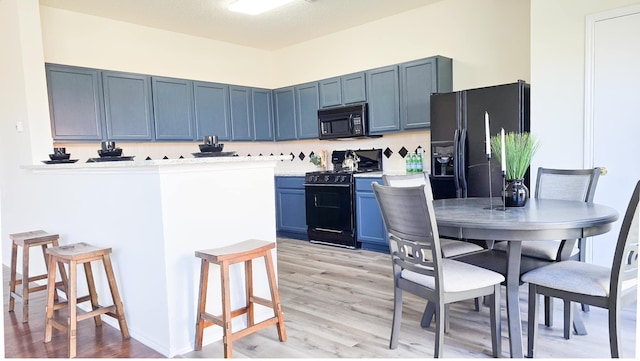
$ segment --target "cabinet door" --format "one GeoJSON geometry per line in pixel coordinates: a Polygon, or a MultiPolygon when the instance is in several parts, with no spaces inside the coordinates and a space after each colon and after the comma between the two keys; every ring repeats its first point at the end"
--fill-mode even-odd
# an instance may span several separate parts
{"type": "Polygon", "coordinates": [[[430,97],[432,93],[445,92],[451,92],[451,81],[446,79],[451,77],[451,67],[446,58],[432,57],[431,58],[423,59],[402,64],[400,64],[400,85],[401,107],[401,119],[402,129],[427,129],[430,125],[430,97]]]}
{"type": "Polygon", "coordinates": [[[54,140],[102,140],[104,135],[103,131],[104,125],[102,107],[102,95],[100,74],[99,70],[46,64],[46,73],[52,134],[54,140]]]}
{"type": "Polygon", "coordinates": [[[317,112],[319,108],[318,82],[314,82],[295,86],[297,118],[297,131],[298,139],[318,139],[318,119],[317,112]]]}
{"type": "Polygon", "coordinates": [[[231,140],[236,141],[242,141],[253,140],[253,131],[254,129],[251,94],[251,90],[249,87],[237,86],[229,86],[231,118],[231,140]]]}
{"type": "Polygon", "coordinates": [[[326,107],[337,106],[342,104],[342,92],[341,77],[336,77],[332,78],[319,81],[319,85],[320,107],[326,107]]]}
{"type": "Polygon", "coordinates": [[[260,141],[272,141],[274,138],[273,125],[272,94],[271,90],[267,89],[252,88],[253,111],[254,127],[254,139],[260,141]]]}
{"type": "Polygon", "coordinates": [[[112,140],[153,140],[153,133],[152,108],[150,76],[136,74],[113,72],[102,72],[102,76],[105,106],[105,115],[107,130],[107,139],[112,140]]]}
{"type": "Polygon", "coordinates": [[[357,73],[345,75],[341,77],[342,99],[343,104],[347,104],[360,102],[364,102],[367,100],[366,93],[366,89],[365,84],[366,84],[364,71],[357,73]]]}
{"type": "Polygon", "coordinates": [[[306,223],[306,213],[304,187],[304,177],[276,177],[276,206],[277,228],[277,232],[288,232],[306,237],[307,228],[306,223]]]}
{"type": "Polygon", "coordinates": [[[362,248],[379,251],[388,252],[388,245],[385,233],[383,220],[371,186],[372,181],[382,184],[382,178],[361,178],[356,180],[356,211],[357,233],[358,241],[362,242],[362,248]]]}
{"type": "Polygon", "coordinates": [[[400,130],[399,109],[399,90],[398,65],[385,67],[371,70],[366,72],[366,83],[368,104],[369,116],[369,125],[370,133],[381,133],[400,130]]]}
{"type": "Polygon", "coordinates": [[[295,103],[295,95],[293,86],[274,90],[275,104],[275,114],[276,136],[276,140],[292,140],[297,139],[295,103]]]}
{"type": "Polygon", "coordinates": [[[227,84],[222,84],[206,82],[194,82],[194,90],[196,133],[196,139],[201,140],[207,135],[217,135],[220,140],[227,141],[231,139],[230,114],[229,107],[229,89],[227,84]]]}
{"type": "Polygon", "coordinates": [[[192,81],[186,80],[156,77],[152,77],[152,89],[153,105],[155,125],[155,136],[156,140],[195,140],[194,112],[193,91],[192,81]]]}

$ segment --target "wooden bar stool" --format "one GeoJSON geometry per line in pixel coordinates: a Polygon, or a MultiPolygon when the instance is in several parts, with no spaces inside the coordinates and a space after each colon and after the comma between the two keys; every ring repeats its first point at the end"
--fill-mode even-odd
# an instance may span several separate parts
{"type": "MultiPolygon", "coordinates": [[[[23,323],[28,322],[28,315],[29,295],[34,292],[46,290],[47,285],[42,285],[30,287],[30,282],[46,279],[47,273],[29,277],[29,256],[31,247],[41,246],[44,259],[48,269],[48,258],[45,251],[49,246],[54,247],[59,245],[59,235],[48,233],[42,230],[11,234],[9,236],[12,241],[11,260],[9,303],[9,312],[14,312],[15,299],[21,299],[23,303],[23,323]],[[17,279],[17,254],[19,245],[22,249],[22,279],[17,279]],[[22,285],[22,293],[19,295],[16,291],[16,285],[22,285]]],[[[63,266],[61,264],[60,269],[62,280],[65,280],[66,276],[63,266]]],[[[60,281],[56,283],[56,287],[61,286],[64,282],[60,281]]],[[[57,299],[57,292],[54,297],[57,299]]]]}
{"type": "Polygon", "coordinates": [[[118,320],[121,333],[123,339],[129,339],[129,334],[122,303],[119,294],[110,258],[111,248],[102,248],[93,246],[86,243],[78,243],[46,249],[46,252],[50,258],[48,271],[49,277],[47,299],[45,331],[45,344],[52,340],[52,327],[67,332],[70,358],[76,357],[76,338],[77,322],[93,317],[97,326],[102,326],[102,321],[100,315],[104,314],[118,320]],[[91,264],[94,260],[102,260],[113,302],[111,306],[99,306],[91,264]],[[54,303],[54,283],[56,268],[56,264],[68,264],[69,274],[67,293],[67,301],[54,303]],[[77,268],[79,264],[83,265],[89,292],[88,296],[77,297],[77,268]],[[64,307],[68,307],[68,319],[64,324],[53,319],[53,312],[64,307]],[[91,301],[92,311],[81,315],[77,315],[77,303],[91,301]]]}
{"type": "Polygon", "coordinates": [[[231,246],[194,252],[196,256],[201,258],[201,277],[200,281],[197,317],[195,350],[202,350],[203,329],[215,324],[223,328],[224,358],[231,358],[233,341],[276,323],[280,342],[286,341],[286,334],[284,322],[276,281],[271,250],[275,248],[275,243],[258,240],[247,240],[231,246]],[[229,265],[240,262],[245,262],[246,298],[246,307],[231,311],[230,296],[229,265]],[[221,277],[222,299],[222,316],[214,316],[205,312],[209,267],[210,262],[219,265],[221,277]],[[271,301],[253,295],[252,259],[264,257],[271,297],[271,301]],[[254,302],[273,309],[275,316],[256,324],[254,321],[254,302]],[[232,333],[231,319],[244,314],[247,314],[247,328],[232,333]]]}

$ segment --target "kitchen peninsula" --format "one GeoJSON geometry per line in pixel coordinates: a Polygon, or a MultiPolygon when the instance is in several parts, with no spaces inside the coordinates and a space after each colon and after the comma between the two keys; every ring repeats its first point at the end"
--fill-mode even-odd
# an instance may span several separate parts
{"type": "MultiPolygon", "coordinates": [[[[28,189],[32,190],[34,203],[28,214],[32,227],[60,234],[60,245],[82,242],[113,248],[112,260],[131,336],[168,357],[172,357],[193,350],[199,275],[199,261],[194,255],[196,250],[220,247],[252,238],[276,242],[275,219],[274,172],[276,161],[290,160],[290,156],[237,157],[221,157],[23,166],[28,189]]],[[[208,312],[218,315],[221,311],[220,300],[219,269],[212,266],[209,282],[208,312]]],[[[232,307],[237,308],[244,303],[243,269],[232,267],[232,307]]],[[[262,260],[256,260],[254,267],[255,290],[258,295],[269,298],[266,275],[262,260]]],[[[98,290],[102,304],[108,304],[108,290],[103,270],[93,267],[99,281],[98,290]]],[[[213,327],[205,331],[204,344],[221,339],[221,328],[213,327]]],[[[271,313],[258,306],[256,321],[266,319],[271,313]]],[[[236,330],[244,327],[242,317],[233,321],[236,330]]],[[[81,280],[78,294],[85,294],[86,288],[81,280]]],[[[116,328],[117,323],[104,319],[116,328]]]]}

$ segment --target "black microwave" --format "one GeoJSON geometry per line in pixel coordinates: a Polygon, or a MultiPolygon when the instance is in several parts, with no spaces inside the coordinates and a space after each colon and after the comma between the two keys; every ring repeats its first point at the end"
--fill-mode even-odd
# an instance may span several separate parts
{"type": "Polygon", "coordinates": [[[330,139],[347,138],[368,136],[368,130],[367,103],[357,103],[351,105],[320,109],[318,113],[319,139],[323,140],[330,139]]]}

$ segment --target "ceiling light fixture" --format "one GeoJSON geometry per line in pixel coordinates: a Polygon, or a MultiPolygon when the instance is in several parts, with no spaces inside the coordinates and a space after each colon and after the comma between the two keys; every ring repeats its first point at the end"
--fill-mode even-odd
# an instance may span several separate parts
{"type": "Polygon", "coordinates": [[[284,5],[293,1],[294,0],[237,0],[229,5],[228,8],[231,11],[238,12],[251,15],[257,15],[262,13],[284,5]]]}

